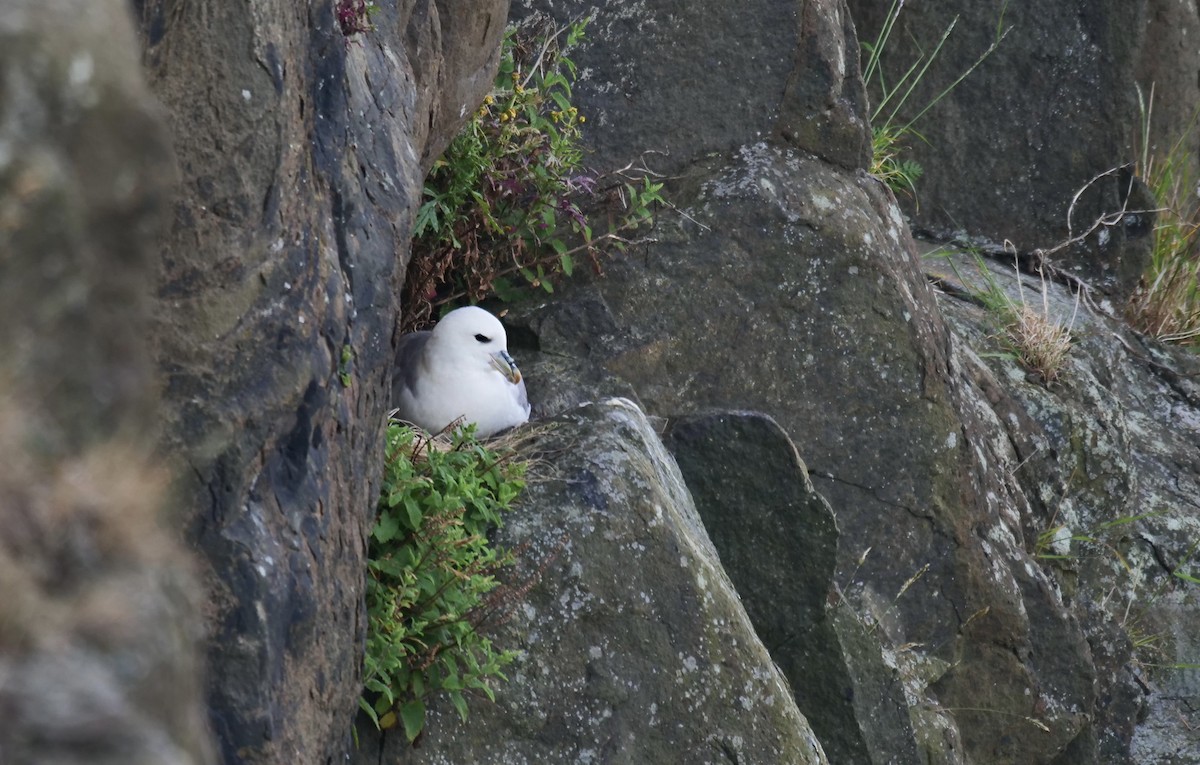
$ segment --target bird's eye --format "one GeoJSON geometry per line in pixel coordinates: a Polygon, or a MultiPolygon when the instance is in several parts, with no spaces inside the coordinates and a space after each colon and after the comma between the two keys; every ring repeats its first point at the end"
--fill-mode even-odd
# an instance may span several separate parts
{"type": "Polygon", "coordinates": [[[482,334],[475,334],[474,337],[478,342],[482,343],[486,343],[490,342],[490,338],[482,334]]]}

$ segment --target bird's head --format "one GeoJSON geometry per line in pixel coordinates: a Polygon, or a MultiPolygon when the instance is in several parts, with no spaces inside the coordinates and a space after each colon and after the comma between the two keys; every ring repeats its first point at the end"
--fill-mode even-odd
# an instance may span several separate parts
{"type": "Polygon", "coordinates": [[[465,363],[481,363],[491,366],[515,385],[521,381],[521,374],[515,362],[508,352],[506,333],[500,321],[485,309],[469,306],[453,310],[440,320],[433,330],[433,341],[437,343],[439,352],[451,355],[465,363]]]}

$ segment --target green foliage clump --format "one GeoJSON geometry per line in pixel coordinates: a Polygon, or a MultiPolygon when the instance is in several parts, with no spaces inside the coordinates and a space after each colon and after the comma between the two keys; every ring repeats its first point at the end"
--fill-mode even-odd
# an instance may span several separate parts
{"type": "Polygon", "coordinates": [[[915,197],[916,183],[923,173],[922,165],[911,159],[902,158],[905,142],[912,138],[927,141],[916,128],[917,123],[993,53],[1011,28],[1003,29],[1003,18],[1007,3],[1002,7],[993,42],[976,61],[921,108],[912,117],[902,118],[909,100],[936,59],[958,22],[957,15],[948,25],[932,50],[927,53],[918,47],[918,57],[895,82],[889,82],[880,63],[903,6],[903,0],[893,0],[876,41],[861,43],[868,57],[863,72],[863,80],[874,93],[875,105],[870,114],[872,129],[872,159],[869,171],[896,193],[905,192],[915,197]]]}
{"type": "Polygon", "coordinates": [[[366,595],[369,623],[363,669],[365,691],[359,705],[379,728],[390,728],[400,721],[410,742],[423,730],[426,697],[444,691],[463,719],[467,716],[466,692],[477,691],[494,699],[489,679],[505,679],[501,669],[515,657],[515,652],[497,650],[478,630],[490,612],[488,595],[496,589],[495,571],[511,562],[511,555],[488,544],[487,531],[501,523],[500,513],[508,508],[523,488],[523,465],[480,445],[470,427],[457,431],[444,451],[431,439],[419,437],[410,426],[394,421],[388,424],[385,470],[378,515],[369,543],[366,595]]]}
{"type": "Polygon", "coordinates": [[[1152,88],[1149,105],[1143,102],[1139,90],[1139,103],[1142,108],[1142,130],[1140,152],[1135,172],[1148,186],[1154,197],[1157,215],[1152,237],[1151,262],[1131,300],[1129,314],[1134,326],[1160,340],[1196,346],[1200,344],[1200,199],[1195,169],[1196,160],[1187,144],[1196,142],[1196,114],[1189,126],[1164,155],[1155,156],[1149,137],[1153,96],[1152,88]]]}
{"type": "Polygon", "coordinates": [[[584,37],[586,22],[577,22],[562,30],[544,24],[510,28],[503,41],[499,71],[491,94],[433,167],[424,189],[425,198],[415,220],[411,262],[406,280],[405,330],[424,325],[436,306],[466,300],[476,302],[494,293],[504,299],[513,295],[513,277],[552,293],[554,277],[572,275],[578,254],[588,255],[597,269],[602,253],[627,245],[624,233],[650,221],[654,204],[661,203],[661,183],[653,183],[648,173],[622,173],[608,182],[585,169],[582,129],[587,119],[571,102],[576,66],[566,53],[584,37]],[[596,233],[584,209],[611,202],[605,232],[596,233]]]}

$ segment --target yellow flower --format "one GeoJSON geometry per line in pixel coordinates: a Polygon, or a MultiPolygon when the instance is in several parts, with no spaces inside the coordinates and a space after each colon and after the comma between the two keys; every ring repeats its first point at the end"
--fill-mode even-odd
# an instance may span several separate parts
{"type": "Polygon", "coordinates": [[[578,117],[580,123],[586,122],[586,117],[581,115],[579,118],[578,117]]]}

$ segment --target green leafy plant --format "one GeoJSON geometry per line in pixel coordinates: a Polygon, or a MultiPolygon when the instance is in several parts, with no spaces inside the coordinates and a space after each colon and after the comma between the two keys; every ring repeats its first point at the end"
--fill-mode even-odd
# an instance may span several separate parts
{"type": "Polygon", "coordinates": [[[1139,329],[1163,341],[1200,346],[1200,252],[1196,249],[1200,241],[1200,199],[1195,172],[1195,158],[1188,149],[1189,142],[1194,142],[1197,114],[1193,115],[1190,125],[1163,156],[1156,156],[1149,138],[1154,94],[1152,87],[1148,104],[1138,92],[1142,118],[1139,155],[1135,172],[1148,186],[1156,201],[1157,215],[1152,237],[1152,251],[1149,267],[1131,300],[1128,312],[1132,323],[1139,329]]]}
{"type": "Polygon", "coordinates": [[[926,52],[917,45],[918,57],[894,83],[888,80],[881,63],[903,6],[903,0],[893,0],[875,42],[862,42],[867,58],[863,71],[863,80],[875,93],[875,104],[870,115],[872,127],[872,159],[870,172],[897,193],[904,192],[916,197],[916,183],[923,173],[923,168],[913,160],[902,157],[906,143],[911,137],[927,142],[916,126],[926,114],[973,72],[995,51],[1011,28],[1002,25],[1007,4],[1002,5],[993,42],[966,70],[910,117],[904,117],[909,100],[940,53],[960,19],[957,15],[946,28],[931,51],[926,52]]]}
{"type": "Polygon", "coordinates": [[[473,426],[457,430],[448,445],[438,449],[439,441],[418,434],[408,425],[395,421],[388,423],[385,472],[376,522],[369,543],[366,595],[369,623],[363,670],[365,690],[359,706],[381,730],[401,724],[408,739],[412,742],[425,726],[425,700],[433,693],[445,693],[462,718],[467,718],[466,693],[477,692],[494,699],[489,680],[505,678],[501,669],[515,658],[515,652],[498,650],[479,629],[495,610],[488,598],[497,587],[495,572],[512,561],[512,555],[489,544],[487,534],[523,489],[524,465],[481,445],[473,436],[473,426]]]}
{"type": "Polygon", "coordinates": [[[418,328],[427,322],[436,306],[467,300],[474,302],[495,294],[506,300],[514,294],[514,279],[552,293],[556,277],[572,275],[578,256],[586,256],[598,270],[602,253],[628,245],[627,232],[651,221],[653,207],[662,201],[662,185],[647,171],[634,171],[631,166],[603,178],[585,170],[582,131],[586,118],[571,102],[576,66],[566,54],[584,38],[586,21],[560,29],[542,22],[509,29],[503,41],[499,70],[492,93],[432,168],[415,222],[412,255],[406,282],[404,330],[418,328]],[[586,210],[607,207],[604,232],[595,230],[586,210]]]}

